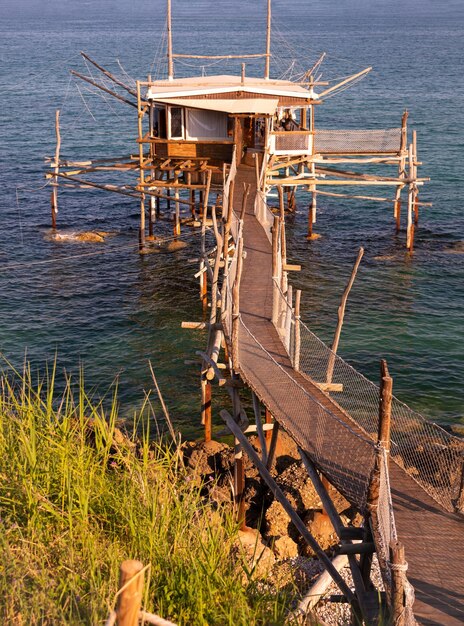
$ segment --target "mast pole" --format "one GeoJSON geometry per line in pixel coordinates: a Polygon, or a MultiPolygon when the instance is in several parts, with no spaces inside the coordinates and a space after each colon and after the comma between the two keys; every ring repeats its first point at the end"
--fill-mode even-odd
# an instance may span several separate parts
{"type": "Polygon", "coordinates": [[[271,0],[268,0],[267,5],[267,25],[266,48],[265,73],[264,77],[268,80],[270,75],[270,62],[271,40],[271,0]]]}
{"type": "Polygon", "coordinates": [[[172,34],[172,23],[171,4],[171,0],[167,0],[167,24],[168,46],[168,76],[169,80],[173,80],[174,74],[173,57],[172,34]]]}

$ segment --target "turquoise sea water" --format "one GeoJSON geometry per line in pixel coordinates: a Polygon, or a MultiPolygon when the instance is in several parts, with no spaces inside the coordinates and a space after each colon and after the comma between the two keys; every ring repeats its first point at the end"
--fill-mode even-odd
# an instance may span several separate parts
{"type": "MultiPolygon", "coordinates": [[[[58,354],[58,371],[76,373],[83,364],[88,382],[100,396],[118,378],[122,414],[129,415],[152,386],[147,361],[152,360],[171,411],[185,431],[192,432],[198,421],[198,371],[182,364],[204,345],[204,336],[179,329],[181,320],[201,318],[194,264],[187,263],[198,252],[198,235],[190,234],[185,250],[139,257],[136,251],[138,201],[98,191],[61,190],[58,223],[63,232],[94,229],[117,233],[103,244],[61,243],[49,240],[49,187],[43,188],[44,156],[54,153],[54,110],[62,109],[62,157],[81,159],[135,153],[136,118],[131,108],[95,94],[70,79],[68,68],[88,72],[79,55],[81,49],[119,75],[142,78],[165,71],[165,59],[159,53],[164,24],[165,3],[158,0],[20,1],[0,0],[0,186],[0,351],[17,366],[27,357],[38,367],[58,354]]],[[[420,196],[434,207],[422,209],[413,258],[404,253],[405,232],[395,236],[391,205],[320,197],[316,231],[323,236],[315,242],[305,241],[307,198],[300,196],[297,217],[288,219],[289,259],[304,266],[294,280],[303,291],[304,318],[311,328],[329,343],[336,323],[336,309],[360,244],[367,250],[350,298],[339,350],[342,356],[375,381],[380,357],[388,359],[397,395],[426,416],[442,423],[463,422],[464,335],[463,326],[464,266],[463,192],[464,110],[464,6],[461,1],[372,0],[274,1],[273,74],[278,76],[294,62],[294,71],[308,68],[326,50],[322,80],[343,77],[370,65],[375,69],[365,81],[320,106],[315,122],[321,127],[378,128],[399,126],[403,109],[410,109],[410,126],[418,131],[422,175],[432,177],[420,196]]],[[[207,54],[263,51],[266,2],[173,0],[175,50],[182,53],[207,54]]],[[[198,64],[185,61],[176,65],[179,75],[202,72],[198,64]]],[[[238,66],[205,65],[205,74],[238,72],[238,66]]],[[[170,224],[162,221],[159,233],[169,235],[170,224]]]]}

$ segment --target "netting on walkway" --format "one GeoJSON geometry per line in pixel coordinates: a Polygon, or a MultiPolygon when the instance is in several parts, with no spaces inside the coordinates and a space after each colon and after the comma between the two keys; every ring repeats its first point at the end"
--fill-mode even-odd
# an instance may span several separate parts
{"type": "Polygon", "coordinates": [[[315,149],[315,153],[328,154],[396,154],[400,152],[401,132],[401,128],[392,128],[394,129],[374,130],[317,130],[314,135],[315,149]]]}

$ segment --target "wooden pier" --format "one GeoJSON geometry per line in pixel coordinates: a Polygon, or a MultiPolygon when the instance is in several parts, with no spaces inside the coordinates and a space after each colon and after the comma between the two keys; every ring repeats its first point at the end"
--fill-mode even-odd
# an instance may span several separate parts
{"type": "MultiPolygon", "coordinates": [[[[226,266],[222,291],[222,327],[235,383],[227,382],[234,400],[235,417],[222,412],[237,441],[257,464],[264,478],[272,481],[266,474],[266,457],[260,460],[247,441],[246,426],[242,422],[238,381],[252,390],[258,400],[273,417],[275,433],[282,427],[296,442],[318,490],[331,508],[317,475],[331,482],[365,518],[363,541],[359,544],[346,539],[354,531],[343,527],[332,506],[332,521],[341,539],[340,553],[349,553],[355,589],[355,600],[347,598],[367,623],[377,623],[379,612],[378,595],[370,583],[366,554],[376,549],[387,592],[388,609],[395,624],[454,625],[462,624],[464,619],[464,550],[461,539],[464,526],[463,515],[438,502],[419,482],[413,471],[398,456],[387,454],[394,443],[389,437],[391,407],[384,407],[388,421],[386,434],[379,428],[380,441],[361,426],[337,401],[337,394],[306,374],[301,366],[295,369],[294,353],[283,330],[287,323],[277,323],[276,306],[290,290],[287,277],[282,281],[286,260],[279,255],[281,267],[280,276],[276,276],[276,236],[271,237],[268,227],[272,216],[262,218],[256,168],[242,164],[232,171],[224,196],[231,194],[230,203],[233,213],[225,217],[235,248],[234,256],[226,266]],[[380,469],[382,450],[386,461],[380,469]],[[286,294],[275,284],[285,285],[286,294]]],[[[458,473],[464,450],[464,442],[450,437],[444,443],[457,452],[451,455],[458,473]]],[[[256,432],[262,430],[261,411],[258,411],[256,432]]],[[[299,527],[296,512],[291,520],[299,527]]],[[[338,583],[336,573],[328,569],[338,583]]],[[[275,217],[273,231],[278,221],[275,217]]]]}

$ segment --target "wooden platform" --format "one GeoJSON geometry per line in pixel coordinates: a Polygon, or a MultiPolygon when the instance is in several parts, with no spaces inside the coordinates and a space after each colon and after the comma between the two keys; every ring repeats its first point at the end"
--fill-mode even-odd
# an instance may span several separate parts
{"type": "MultiPolygon", "coordinates": [[[[262,227],[253,215],[256,184],[254,169],[241,164],[238,169],[235,184],[234,209],[238,215],[242,204],[243,182],[252,184],[244,223],[244,247],[246,253],[240,291],[241,315],[243,322],[239,335],[240,374],[274,416],[348,500],[356,505],[364,492],[368,478],[363,472],[362,467],[371,467],[373,448],[366,440],[366,434],[347,418],[331,399],[303,375],[294,371],[289,358],[271,320],[272,303],[271,246],[262,227]]],[[[404,545],[409,566],[408,579],[415,589],[414,613],[419,623],[431,626],[451,625],[456,626],[464,624],[464,518],[444,511],[399,465],[391,463],[391,483],[398,537],[404,545]]]]}

